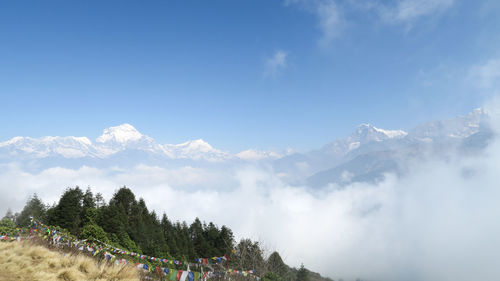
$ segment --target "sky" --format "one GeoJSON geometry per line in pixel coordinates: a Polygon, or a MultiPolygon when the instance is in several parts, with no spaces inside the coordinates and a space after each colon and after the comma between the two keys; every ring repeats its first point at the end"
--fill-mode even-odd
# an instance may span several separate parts
{"type": "Polygon", "coordinates": [[[104,128],[129,123],[161,143],[176,143],[201,138],[223,151],[236,152],[249,148],[309,150],[349,134],[360,123],[370,123],[380,128],[408,130],[419,123],[465,114],[487,100],[500,74],[500,20],[497,15],[500,7],[496,1],[432,0],[357,1],[351,0],[155,1],[1,1],[0,6],[0,91],[1,141],[17,136],[39,137],[49,135],[98,137],[104,128]]]}

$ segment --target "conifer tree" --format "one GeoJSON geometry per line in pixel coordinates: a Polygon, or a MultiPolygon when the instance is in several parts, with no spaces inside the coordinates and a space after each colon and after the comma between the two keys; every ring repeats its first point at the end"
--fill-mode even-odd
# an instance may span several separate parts
{"type": "Polygon", "coordinates": [[[222,254],[227,254],[231,253],[234,248],[234,244],[235,244],[233,232],[227,227],[223,225],[220,230],[219,235],[215,242],[215,248],[219,250],[222,254]]]}
{"type": "Polygon", "coordinates": [[[205,239],[204,231],[203,226],[199,218],[196,218],[189,228],[189,234],[190,240],[192,241],[194,253],[197,257],[208,256],[209,251],[207,242],[205,239]]]}
{"type": "Polygon", "coordinates": [[[279,279],[288,280],[288,268],[282,259],[278,252],[274,251],[268,258],[267,262],[267,266],[268,270],[276,274],[281,278],[279,279]]]}
{"type": "Polygon", "coordinates": [[[78,186],[74,188],[69,188],[65,190],[58,203],[55,207],[49,218],[49,224],[55,225],[67,229],[71,232],[75,234],[79,234],[80,232],[82,211],[83,211],[82,205],[83,201],[83,193],[78,186]]]}
{"type": "Polygon", "coordinates": [[[297,281],[309,281],[309,273],[307,269],[305,268],[303,264],[301,264],[301,266],[297,273],[297,281]]]}
{"type": "Polygon", "coordinates": [[[25,227],[29,225],[31,216],[37,220],[46,221],[46,213],[47,209],[46,207],[36,193],[31,197],[29,198],[26,204],[20,214],[16,218],[16,224],[20,226],[25,227]]]}

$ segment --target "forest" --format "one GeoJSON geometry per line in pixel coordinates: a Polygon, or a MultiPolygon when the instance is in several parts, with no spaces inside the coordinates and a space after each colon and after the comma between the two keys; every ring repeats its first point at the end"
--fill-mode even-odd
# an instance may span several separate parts
{"type": "Polygon", "coordinates": [[[226,263],[233,268],[250,269],[254,271],[257,276],[261,276],[268,281],[305,281],[330,280],[308,270],[302,265],[298,269],[287,266],[283,261],[279,253],[275,251],[271,253],[263,248],[260,243],[247,239],[242,239],[237,243],[231,229],[224,225],[220,227],[211,221],[207,223],[197,218],[189,225],[184,221],[173,220],[164,213],[159,217],[154,210],[149,211],[143,198],[136,198],[134,193],[127,187],[119,188],[107,203],[99,192],[94,194],[90,188],[84,191],[78,187],[67,188],[60,197],[58,202],[51,205],[46,204],[35,194],[29,198],[21,212],[14,214],[10,209],[0,223],[0,234],[9,234],[6,225],[10,224],[20,227],[29,227],[32,218],[45,224],[61,228],[82,239],[86,239],[90,241],[100,241],[116,247],[141,254],[158,257],[188,261],[194,261],[199,258],[208,257],[231,256],[226,263]]]}

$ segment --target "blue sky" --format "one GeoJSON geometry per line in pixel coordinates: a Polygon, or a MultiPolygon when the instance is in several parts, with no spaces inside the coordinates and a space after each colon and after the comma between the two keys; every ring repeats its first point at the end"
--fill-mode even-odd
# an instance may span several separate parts
{"type": "Polygon", "coordinates": [[[318,0],[188,1],[4,1],[0,3],[0,79],[1,141],[16,136],[75,135],[96,138],[105,127],[128,123],[162,143],[179,143],[191,139],[202,138],[219,149],[234,152],[249,148],[308,150],[349,134],[358,124],[366,122],[385,129],[409,129],[422,122],[463,114],[482,104],[494,94],[500,75],[500,6],[497,1],[434,0],[355,1],[351,0],[318,0]]]}

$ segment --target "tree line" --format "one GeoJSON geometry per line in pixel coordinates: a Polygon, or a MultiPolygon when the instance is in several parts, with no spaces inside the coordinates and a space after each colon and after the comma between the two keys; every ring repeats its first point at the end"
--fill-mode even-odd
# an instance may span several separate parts
{"type": "Polygon", "coordinates": [[[0,232],[6,232],[4,224],[25,227],[29,226],[31,216],[45,224],[60,227],[83,239],[98,240],[112,245],[116,247],[151,256],[190,261],[203,257],[218,257],[232,253],[229,265],[236,269],[254,269],[256,274],[264,277],[265,281],[325,281],[319,274],[311,272],[302,266],[298,269],[287,266],[278,253],[274,252],[266,258],[260,243],[247,239],[243,239],[236,244],[232,230],[226,226],[219,227],[212,222],[206,223],[197,218],[189,225],[184,221],[173,221],[164,213],[159,217],[154,210],[149,211],[143,198],[137,199],[133,192],[127,187],[122,187],[115,192],[107,203],[99,193],[94,194],[90,188],[84,191],[78,187],[67,188],[56,203],[51,206],[44,204],[36,194],[29,198],[21,212],[14,214],[9,210],[0,223],[0,232]]]}

